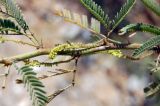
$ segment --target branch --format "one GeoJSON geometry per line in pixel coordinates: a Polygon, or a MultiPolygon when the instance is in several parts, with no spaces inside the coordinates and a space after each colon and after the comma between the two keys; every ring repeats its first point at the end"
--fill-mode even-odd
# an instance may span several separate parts
{"type": "MultiPolygon", "coordinates": [[[[117,47],[113,45],[109,46],[102,46],[89,49],[77,49],[61,51],[57,53],[57,55],[61,55],[70,56],[76,57],[77,55],[80,56],[91,55],[95,53],[99,53],[103,51],[110,50],[122,50],[120,49],[127,50],[133,50],[138,48],[142,45],[140,44],[131,44],[123,48],[117,47]]],[[[36,57],[46,55],[48,55],[52,49],[40,49],[42,50],[33,51],[35,52],[26,53],[24,54],[11,57],[7,57],[0,60],[0,64],[4,64],[6,66],[10,65],[14,62],[17,62],[24,61],[24,60],[36,57]]]]}
{"type": "Polygon", "coordinates": [[[133,50],[138,48],[143,44],[139,44],[135,43],[133,44],[129,44],[131,45],[126,46],[123,48],[118,47],[114,46],[102,46],[94,48],[92,48],[81,53],[83,54],[80,55],[86,55],[96,53],[102,52],[108,50],[123,50],[121,49],[126,50],[133,50]]]}
{"type": "Polygon", "coordinates": [[[77,57],[71,57],[68,59],[64,60],[60,60],[52,62],[41,62],[37,60],[32,60],[26,59],[28,60],[23,60],[24,63],[31,66],[36,66],[41,67],[39,66],[51,67],[55,65],[63,64],[64,63],[68,63],[76,58],[77,57]]]}
{"type": "Polygon", "coordinates": [[[11,42],[19,44],[27,45],[30,46],[38,48],[37,47],[37,46],[33,44],[26,42],[25,42],[21,40],[11,39],[0,36],[0,42],[4,43],[5,42],[11,42]]]}
{"type": "Polygon", "coordinates": [[[49,98],[48,103],[49,103],[56,97],[60,94],[62,93],[69,88],[72,87],[72,84],[68,85],[70,86],[67,86],[64,88],[58,90],[52,94],[48,96],[49,98]]]}
{"type": "MultiPolygon", "coordinates": [[[[69,70],[59,69],[55,69],[57,70],[53,72],[51,71],[47,71],[51,73],[48,75],[44,75],[40,77],[37,78],[40,80],[42,80],[56,76],[58,76],[66,74],[73,72],[75,71],[73,70],[69,70]],[[56,73],[56,71],[57,71],[57,72],[56,73]]],[[[22,79],[16,79],[16,83],[19,84],[20,84],[24,83],[22,79]]],[[[3,74],[2,76],[4,76],[3,74]]]]}
{"type": "Polygon", "coordinates": [[[46,55],[48,55],[50,53],[50,49],[40,49],[42,50],[33,51],[35,52],[26,53],[24,54],[11,57],[4,58],[0,60],[0,64],[3,64],[7,66],[12,64],[12,63],[16,61],[17,62],[32,58],[39,56],[46,55]]]}
{"type": "Polygon", "coordinates": [[[54,62],[48,63],[50,62],[38,62],[42,65],[47,66],[51,66],[60,64],[67,63],[75,59],[75,57],[71,57],[71,58],[66,60],[54,62]]]}

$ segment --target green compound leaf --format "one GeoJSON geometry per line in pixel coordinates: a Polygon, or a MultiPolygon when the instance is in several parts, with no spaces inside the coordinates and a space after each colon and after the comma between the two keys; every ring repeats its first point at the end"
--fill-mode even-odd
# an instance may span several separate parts
{"type": "MultiPolygon", "coordinates": [[[[98,35],[99,35],[101,34],[100,29],[101,31],[100,23],[99,21],[93,18],[92,17],[90,21],[88,21],[88,17],[85,15],[81,15],[77,13],[74,13],[68,10],[64,9],[61,10],[56,12],[56,16],[57,15],[61,17],[65,19],[64,20],[77,25],[81,27],[82,28],[84,28],[98,35]]],[[[95,36],[98,37],[100,36],[95,36]]]]}
{"type": "Polygon", "coordinates": [[[153,96],[159,92],[160,90],[160,84],[156,82],[152,82],[154,83],[151,83],[148,87],[144,88],[144,92],[146,97],[148,98],[153,96]]]}
{"type": "Polygon", "coordinates": [[[15,23],[10,20],[4,19],[0,19],[0,34],[9,34],[11,32],[17,34],[21,34],[21,30],[15,23]]]}
{"type": "Polygon", "coordinates": [[[160,35],[160,28],[152,25],[140,23],[136,23],[138,24],[131,24],[124,27],[120,30],[119,35],[123,35],[127,33],[131,33],[139,31],[142,32],[146,32],[156,35],[160,35]]]}
{"type": "Polygon", "coordinates": [[[127,2],[125,3],[117,14],[112,22],[112,30],[110,31],[113,31],[120,23],[126,16],[130,11],[134,5],[136,1],[137,0],[127,0],[127,2]]]}
{"type": "Polygon", "coordinates": [[[141,0],[145,6],[151,10],[156,14],[159,16],[160,16],[160,4],[155,0],[141,0]]]}
{"type": "Polygon", "coordinates": [[[5,6],[7,13],[16,20],[18,24],[22,27],[24,31],[29,30],[29,28],[26,22],[23,17],[20,9],[17,5],[15,1],[11,0],[1,0],[0,3],[5,6]]]}
{"type": "Polygon", "coordinates": [[[137,56],[143,53],[143,52],[152,48],[155,46],[156,46],[160,44],[160,36],[155,36],[157,37],[154,37],[145,42],[142,46],[134,51],[133,56],[137,56]]]}
{"type": "Polygon", "coordinates": [[[97,19],[98,20],[104,25],[106,29],[110,29],[110,27],[111,23],[107,14],[104,14],[106,13],[102,10],[101,6],[97,5],[93,0],[80,0],[83,5],[94,15],[97,19]]]}
{"type": "Polygon", "coordinates": [[[36,73],[34,72],[32,67],[28,65],[27,65],[23,67],[19,69],[20,68],[17,68],[19,73],[22,77],[23,78],[23,82],[25,86],[27,89],[27,90],[30,94],[32,101],[32,105],[35,106],[46,106],[46,105],[48,102],[48,97],[46,96],[46,92],[44,90],[44,85],[39,80],[36,76],[36,73]]]}

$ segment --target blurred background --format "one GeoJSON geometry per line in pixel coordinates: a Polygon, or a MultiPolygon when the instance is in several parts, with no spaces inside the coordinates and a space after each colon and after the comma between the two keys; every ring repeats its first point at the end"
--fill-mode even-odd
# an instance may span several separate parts
{"type": "MultiPolygon", "coordinates": [[[[75,87],[72,87],[67,90],[54,99],[48,106],[158,106],[158,101],[155,99],[146,99],[143,92],[143,88],[146,87],[152,78],[149,77],[149,70],[147,66],[149,62],[153,61],[155,57],[151,58],[147,58],[140,61],[135,61],[120,59],[113,57],[109,55],[100,54],[96,55],[84,57],[81,58],[78,64],[78,72],[76,76],[76,83],[75,87]]],[[[66,43],[66,41],[75,42],[82,42],[86,43],[92,41],[92,34],[89,32],[77,26],[70,23],[64,21],[62,18],[54,15],[56,9],[67,9],[77,13],[82,14],[88,15],[89,18],[93,16],[80,4],[79,0],[17,0],[23,12],[25,18],[29,25],[31,30],[35,33],[36,37],[40,40],[42,39],[45,48],[52,48],[56,44],[66,43]]],[[[23,85],[16,85],[15,80],[20,77],[17,75],[17,71],[13,68],[11,68],[10,76],[8,77],[7,82],[6,89],[0,91],[0,106],[31,106],[30,98],[23,85]]],[[[160,21],[158,17],[144,6],[139,0],[137,0],[136,6],[132,10],[127,16],[123,22],[118,27],[115,31],[115,33],[121,28],[126,25],[130,23],[147,23],[152,24],[158,26],[160,25],[160,21]]],[[[53,92],[70,84],[72,80],[72,74],[65,75],[54,77],[43,80],[49,95],[53,92]]],[[[11,56],[32,51],[36,49],[26,46],[22,45],[18,45],[11,43],[0,44],[0,56],[3,57],[11,56]]],[[[95,0],[98,4],[102,6],[106,13],[108,13],[110,17],[113,17],[123,4],[127,0],[95,0]]],[[[74,62],[69,63],[61,65],[50,68],[36,68],[37,71],[41,71],[45,74],[46,71],[51,71],[58,68],[73,69],[74,62]]],[[[137,33],[135,37],[131,39],[131,41],[142,42],[145,40],[149,39],[152,35],[141,33],[137,33]]],[[[0,68],[1,74],[8,68],[0,68]]],[[[21,39],[25,40],[25,38],[17,36],[16,39],[21,39]]],[[[3,81],[3,77],[1,77],[0,84],[2,85],[3,81]]],[[[105,34],[105,30],[102,26],[102,33],[105,34]]],[[[46,59],[46,57],[43,58],[38,58],[42,60],[42,61],[46,59]]],[[[65,57],[57,57],[61,58],[65,59],[65,57]]],[[[112,37],[116,37],[116,34],[112,37]]]]}

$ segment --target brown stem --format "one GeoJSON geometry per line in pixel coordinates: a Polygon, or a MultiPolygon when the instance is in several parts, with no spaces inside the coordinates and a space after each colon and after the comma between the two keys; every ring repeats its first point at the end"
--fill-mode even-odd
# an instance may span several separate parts
{"type": "MultiPolygon", "coordinates": [[[[128,50],[133,50],[138,48],[142,45],[140,44],[131,44],[123,48],[121,48],[114,46],[103,46],[92,48],[88,50],[79,49],[73,50],[75,49],[71,50],[67,50],[63,51],[57,53],[57,55],[62,55],[75,56],[76,58],[78,52],[78,55],[82,56],[87,55],[91,55],[95,53],[98,53],[102,51],[111,50],[121,50],[119,49],[128,50]]],[[[46,55],[48,55],[50,53],[51,49],[40,49],[42,50],[33,51],[35,52],[26,53],[24,54],[11,57],[7,57],[0,60],[0,64],[3,64],[7,66],[12,64],[13,62],[17,62],[32,58],[39,56],[46,55]]]]}

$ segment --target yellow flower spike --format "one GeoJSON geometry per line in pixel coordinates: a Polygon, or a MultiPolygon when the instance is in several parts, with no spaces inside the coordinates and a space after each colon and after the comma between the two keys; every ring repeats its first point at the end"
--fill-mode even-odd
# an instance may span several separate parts
{"type": "Polygon", "coordinates": [[[35,60],[31,62],[27,65],[34,66],[32,67],[36,66],[40,66],[41,65],[39,61],[35,60]]]}
{"type": "Polygon", "coordinates": [[[62,44],[64,45],[60,45],[53,48],[50,53],[49,56],[50,59],[54,59],[59,51],[61,51],[66,48],[72,45],[66,44],[62,44]]]}
{"type": "Polygon", "coordinates": [[[58,52],[68,49],[74,49],[83,47],[83,45],[79,43],[75,44],[71,43],[72,44],[65,44],[59,45],[53,48],[50,53],[49,56],[50,59],[54,59],[56,56],[58,52]]]}
{"type": "Polygon", "coordinates": [[[106,53],[113,55],[113,56],[121,58],[123,55],[121,51],[119,50],[110,50],[106,53]]]}

